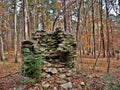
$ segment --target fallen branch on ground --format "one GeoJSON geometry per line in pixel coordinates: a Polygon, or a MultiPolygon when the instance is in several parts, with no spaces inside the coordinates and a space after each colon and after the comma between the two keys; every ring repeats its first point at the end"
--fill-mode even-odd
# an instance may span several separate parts
{"type": "Polygon", "coordinates": [[[5,78],[9,76],[11,77],[16,74],[21,73],[18,71],[12,74],[10,74],[3,76],[1,76],[0,79],[3,78],[5,78]]]}

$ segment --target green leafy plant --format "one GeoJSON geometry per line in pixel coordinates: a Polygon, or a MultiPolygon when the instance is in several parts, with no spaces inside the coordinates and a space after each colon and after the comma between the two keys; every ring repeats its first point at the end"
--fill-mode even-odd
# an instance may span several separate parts
{"type": "Polygon", "coordinates": [[[38,82],[42,72],[43,63],[44,57],[43,59],[42,55],[40,55],[36,57],[35,58],[35,53],[33,51],[31,47],[26,47],[28,48],[25,47],[23,48],[22,49],[22,53],[21,51],[22,58],[21,73],[23,77],[26,77],[22,79],[22,82],[29,82],[33,81],[31,82],[35,81],[33,82],[38,82]]]}
{"type": "Polygon", "coordinates": [[[112,86],[112,90],[120,90],[120,85],[118,84],[113,84],[112,86]]]}
{"type": "Polygon", "coordinates": [[[21,83],[26,83],[30,82],[30,78],[28,77],[23,77],[20,82],[21,83]]]}
{"type": "Polygon", "coordinates": [[[103,76],[105,82],[104,89],[105,90],[120,90],[120,85],[114,81],[114,77],[110,74],[107,74],[103,76]]]}
{"type": "Polygon", "coordinates": [[[41,75],[42,71],[43,62],[43,58],[41,56],[37,58],[31,57],[33,56],[28,56],[27,58],[25,57],[21,67],[22,73],[22,75],[25,77],[29,77],[27,78],[32,78],[30,79],[28,79],[26,80],[26,78],[25,79],[25,80],[23,79],[25,78],[23,78],[22,82],[23,81],[31,81],[29,80],[33,79],[37,82],[39,79],[41,75]]]}

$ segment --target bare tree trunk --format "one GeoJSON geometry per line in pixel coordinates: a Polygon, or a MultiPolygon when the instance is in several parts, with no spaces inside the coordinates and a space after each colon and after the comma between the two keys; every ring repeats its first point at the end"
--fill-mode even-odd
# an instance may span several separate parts
{"type": "Polygon", "coordinates": [[[109,46],[110,48],[109,41],[110,41],[109,38],[109,32],[108,21],[109,17],[108,8],[107,0],[105,0],[106,10],[106,24],[107,36],[107,60],[108,64],[107,69],[107,73],[109,73],[110,65],[110,51],[109,46]]]}
{"type": "Polygon", "coordinates": [[[34,22],[33,27],[34,32],[36,28],[36,17],[35,13],[36,11],[34,6],[34,11],[33,22],[34,22]]]}
{"type": "Polygon", "coordinates": [[[110,24],[111,36],[111,56],[114,57],[115,57],[115,52],[113,44],[113,33],[111,25],[111,22],[110,24]]]}
{"type": "MultiPolygon", "coordinates": [[[[94,64],[92,69],[94,73],[97,63],[98,63],[98,60],[100,56],[101,50],[99,50],[98,54],[96,58],[96,60],[94,64]]],[[[100,47],[101,49],[101,40],[100,42],[100,47]]]]}
{"type": "MultiPolygon", "coordinates": [[[[77,69],[78,74],[79,73],[80,65],[79,67],[80,63],[80,59],[81,61],[81,66],[82,64],[82,59],[81,54],[81,50],[80,46],[81,48],[80,44],[81,45],[79,41],[80,39],[79,29],[80,21],[80,12],[82,1],[83,0],[79,1],[78,5],[79,5],[78,11],[78,15],[76,16],[78,16],[78,20],[76,29],[76,33],[77,47],[77,53],[76,51],[77,55],[76,61],[77,63],[76,67],[77,69]]],[[[83,67],[82,66],[82,68],[83,68],[83,67]]]]}
{"type": "Polygon", "coordinates": [[[92,22],[93,28],[92,26],[93,32],[93,48],[94,46],[93,50],[94,54],[94,58],[96,58],[96,45],[95,41],[96,43],[95,38],[95,31],[94,18],[94,0],[92,0],[92,22]]]}
{"type": "Polygon", "coordinates": [[[63,1],[64,11],[64,31],[67,31],[67,27],[66,16],[66,0],[63,1]]]}
{"type": "Polygon", "coordinates": [[[105,43],[104,39],[103,26],[102,21],[103,23],[102,14],[102,0],[100,0],[100,25],[101,23],[100,30],[101,40],[101,44],[103,44],[99,46],[102,46],[102,52],[104,58],[105,56],[105,43]]]}
{"type": "Polygon", "coordinates": [[[44,30],[45,29],[45,25],[44,20],[45,20],[44,15],[45,14],[44,7],[44,3],[42,1],[41,6],[42,4],[42,9],[43,9],[41,13],[41,17],[42,29],[44,30]]]}
{"type": "Polygon", "coordinates": [[[0,36],[1,48],[1,58],[3,62],[5,59],[4,50],[3,37],[2,30],[0,30],[0,36]]]}
{"type": "MultiPolygon", "coordinates": [[[[1,26],[3,18],[3,15],[1,15],[0,18],[0,37],[1,49],[1,59],[4,63],[5,57],[4,53],[4,49],[3,36],[2,27],[1,26]]],[[[3,0],[0,1],[3,2],[3,0]]]]}
{"type": "Polygon", "coordinates": [[[53,32],[55,27],[56,22],[59,17],[59,14],[58,14],[55,19],[53,23],[52,30],[53,32]]]}
{"type": "Polygon", "coordinates": [[[15,63],[18,63],[17,56],[17,24],[16,26],[17,22],[17,15],[16,4],[16,0],[15,0],[14,7],[14,55],[15,63]]]}
{"type": "Polygon", "coordinates": [[[28,21],[28,12],[27,10],[28,6],[27,8],[28,4],[27,6],[28,2],[27,0],[23,0],[23,5],[24,13],[23,11],[24,17],[24,30],[25,28],[24,38],[27,40],[29,40],[29,34],[28,21]]]}
{"type": "Polygon", "coordinates": [[[67,23],[67,28],[68,32],[71,32],[71,10],[72,10],[70,6],[70,0],[68,0],[68,6],[66,6],[70,8],[67,8],[66,13],[67,11],[67,18],[66,16],[67,21],[66,19],[67,23]]]}
{"type": "Polygon", "coordinates": [[[44,15],[41,16],[42,20],[42,28],[44,31],[45,27],[44,20],[44,15]]]}
{"type": "Polygon", "coordinates": [[[8,57],[9,57],[10,51],[9,43],[10,45],[9,38],[9,32],[7,32],[7,37],[5,38],[7,38],[6,42],[7,46],[8,57]]]}
{"type": "Polygon", "coordinates": [[[118,0],[119,12],[119,16],[120,14],[120,0],[118,0]]]}

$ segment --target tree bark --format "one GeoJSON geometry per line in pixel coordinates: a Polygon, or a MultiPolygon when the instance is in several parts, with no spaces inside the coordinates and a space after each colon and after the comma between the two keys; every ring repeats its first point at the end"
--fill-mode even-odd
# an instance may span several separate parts
{"type": "Polygon", "coordinates": [[[108,5],[107,0],[105,0],[105,4],[106,8],[105,6],[106,10],[106,27],[107,33],[106,31],[107,35],[107,63],[108,61],[107,69],[107,73],[109,73],[110,67],[110,51],[109,47],[110,49],[109,40],[110,42],[109,37],[109,31],[108,22],[109,16],[108,9],[108,5]]]}
{"type": "Polygon", "coordinates": [[[27,40],[29,40],[29,34],[28,21],[28,11],[27,10],[28,6],[27,8],[28,4],[27,6],[28,2],[27,0],[23,0],[23,7],[24,13],[23,11],[24,19],[24,38],[27,40]]]}
{"type": "MultiPolygon", "coordinates": [[[[3,38],[3,34],[1,25],[3,22],[3,13],[0,17],[0,37],[1,49],[1,59],[4,63],[5,58],[4,51],[4,47],[3,38]]],[[[3,2],[3,0],[0,1],[3,2]]]]}
{"type": "Polygon", "coordinates": [[[17,15],[16,4],[16,0],[15,0],[14,7],[14,55],[15,63],[18,63],[17,56],[17,15]]]}
{"type": "Polygon", "coordinates": [[[94,18],[94,0],[92,0],[92,23],[93,27],[92,25],[93,33],[93,46],[94,58],[96,58],[96,44],[95,41],[96,43],[95,39],[96,41],[95,36],[95,31],[94,18]]]}
{"type": "Polygon", "coordinates": [[[1,48],[1,60],[4,61],[5,59],[4,53],[4,49],[3,38],[2,30],[0,30],[0,36],[1,48]]]}
{"type": "Polygon", "coordinates": [[[102,46],[102,53],[103,55],[101,56],[105,57],[105,43],[104,39],[103,26],[102,21],[103,23],[102,14],[102,0],[100,0],[100,25],[101,23],[100,30],[101,40],[101,44],[103,44],[99,46],[102,46]]]}
{"type": "Polygon", "coordinates": [[[67,31],[67,27],[66,16],[66,0],[63,1],[64,11],[64,31],[67,31]]]}
{"type": "Polygon", "coordinates": [[[76,51],[77,55],[76,59],[77,63],[76,67],[77,69],[77,73],[79,73],[80,65],[80,60],[81,62],[81,66],[83,69],[82,63],[81,50],[80,46],[81,47],[83,47],[79,45],[81,45],[79,40],[80,40],[79,28],[80,22],[80,12],[82,1],[83,0],[80,0],[78,4],[79,8],[78,6],[78,16],[77,14],[78,18],[77,21],[78,19],[76,30],[76,34],[77,48],[77,53],[76,51]]]}

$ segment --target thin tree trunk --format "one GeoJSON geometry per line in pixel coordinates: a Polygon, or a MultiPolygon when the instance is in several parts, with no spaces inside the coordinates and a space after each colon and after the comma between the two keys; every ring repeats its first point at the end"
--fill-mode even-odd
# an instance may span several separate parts
{"type": "Polygon", "coordinates": [[[42,20],[42,28],[44,31],[45,27],[44,20],[44,15],[41,16],[42,20]]]}
{"type": "Polygon", "coordinates": [[[120,0],[118,0],[119,12],[119,16],[120,14],[120,0]]]}
{"type": "MultiPolygon", "coordinates": [[[[1,49],[1,59],[4,63],[5,61],[4,48],[3,38],[3,34],[1,25],[3,20],[3,15],[1,15],[0,18],[1,19],[0,22],[0,37],[1,49]]],[[[0,1],[3,2],[3,0],[0,1]]]]}
{"type": "Polygon", "coordinates": [[[68,0],[68,6],[69,8],[67,10],[67,20],[68,24],[67,22],[67,28],[68,32],[71,32],[71,9],[70,4],[70,0],[68,0]]]}
{"type": "Polygon", "coordinates": [[[109,73],[110,67],[110,51],[109,46],[110,48],[109,41],[110,41],[109,38],[109,32],[108,21],[109,17],[108,12],[108,7],[107,0],[105,0],[106,10],[106,24],[107,36],[107,63],[108,61],[107,69],[107,73],[109,73]]]}
{"type": "Polygon", "coordinates": [[[53,32],[55,27],[56,22],[59,17],[59,15],[57,15],[53,23],[52,30],[53,32]]]}
{"type": "Polygon", "coordinates": [[[7,43],[7,48],[8,56],[9,58],[10,50],[9,44],[10,46],[9,37],[9,32],[7,32],[7,36],[6,39],[7,37],[6,45],[7,43]]]}
{"type": "Polygon", "coordinates": [[[5,58],[4,54],[4,50],[3,37],[2,30],[0,30],[0,36],[1,48],[1,59],[4,63],[5,58]]]}
{"type": "MultiPolygon", "coordinates": [[[[96,58],[96,60],[94,64],[92,69],[94,73],[97,63],[98,63],[98,60],[100,56],[101,50],[99,50],[98,54],[96,58]]],[[[101,40],[100,42],[100,47],[101,49],[101,40]]]]}
{"type": "Polygon", "coordinates": [[[45,21],[44,16],[44,12],[45,14],[44,10],[45,8],[44,7],[44,3],[42,1],[42,9],[43,9],[41,13],[41,17],[42,27],[43,31],[45,28],[45,26],[44,19],[45,21]]]}
{"type": "Polygon", "coordinates": [[[76,60],[77,62],[76,69],[77,67],[77,71],[79,74],[80,65],[79,67],[80,63],[80,59],[81,61],[81,67],[83,70],[82,61],[81,53],[80,46],[81,48],[80,44],[81,45],[79,41],[80,39],[79,31],[80,19],[80,12],[82,1],[83,0],[79,1],[78,5],[79,5],[78,11],[78,15],[76,16],[78,16],[78,20],[76,29],[76,33],[77,47],[77,53],[76,51],[77,55],[77,56],[76,60]]]}
{"type": "Polygon", "coordinates": [[[95,41],[96,43],[95,38],[95,31],[94,18],[94,3],[93,2],[95,1],[92,0],[92,22],[93,28],[92,26],[93,32],[93,46],[94,58],[96,58],[96,44],[95,41]]]}
{"type": "Polygon", "coordinates": [[[16,0],[15,0],[14,9],[14,55],[15,63],[18,63],[17,56],[17,24],[16,26],[17,22],[17,17],[16,4],[16,0]]]}
{"type": "Polygon", "coordinates": [[[103,23],[102,14],[102,0],[100,0],[100,25],[101,23],[100,30],[101,40],[101,44],[103,44],[99,46],[102,46],[102,52],[104,58],[105,56],[105,43],[104,39],[103,26],[102,21],[103,23]]]}
{"type": "Polygon", "coordinates": [[[67,31],[67,27],[66,16],[66,0],[63,1],[64,11],[64,31],[67,31]]]}
{"type": "Polygon", "coordinates": [[[33,25],[33,29],[35,32],[36,26],[36,17],[35,13],[36,11],[34,6],[34,11],[33,20],[34,24],[33,25]]]}
{"type": "Polygon", "coordinates": [[[115,57],[115,52],[113,44],[113,33],[111,25],[111,22],[110,24],[111,36],[111,53],[112,55],[110,56],[115,57]]]}
{"type": "Polygon", "coordinates": [[[23,0],[23,4],[24,12],[24,30],[25,28],[24,38],[27,40],[29,40],[29,31],[28,28],[29,30],[28,25],[28,17],[27,4],[28,4],[27,0],[23,0]]]}

